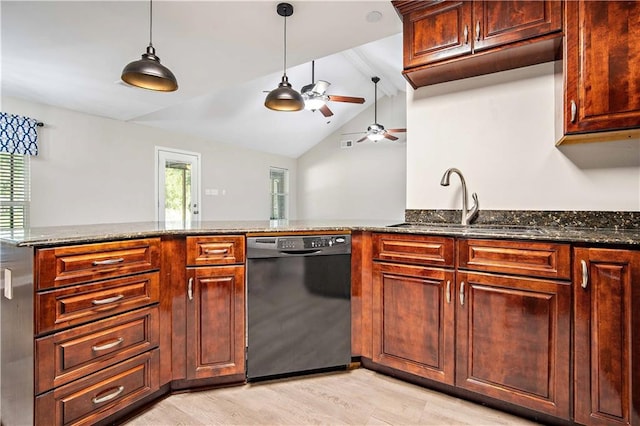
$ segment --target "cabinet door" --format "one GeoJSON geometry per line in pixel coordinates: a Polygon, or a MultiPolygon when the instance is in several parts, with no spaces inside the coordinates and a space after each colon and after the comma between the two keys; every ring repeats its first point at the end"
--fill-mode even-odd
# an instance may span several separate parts
{"type": "Polygon", "coordinates": [[[471,1],[445,1],[411,12],[403,18],[404,46],[404,67],[409,68],[443,60],[470,53],[471,49],[471,1]]]}
{"type": "Polygon", "coordinates": [[[640,67],[637,62],[640,57],[640,1],[566,1],[566,16],[567,22],[566,37],[565,78],[565,133],[575,133],[633,128],[640,128],[640,67]]]}
{"type": "Polygon", "coordinates": [[[574,335],[575,421],[587,425],[640,425],[640,310],[640,251],[576,248],[574,254],[574,316],[574,335]]]}
{"type": "Polygon", "coordinates": [[[562,30],[562,3],[558,1],[539,1],[505,0],[503,1],[475,1],[473,13],[473,39],[474,51],[480,50],[529,39],[562,30]]]}
{"type": "Polygon", "coordinates": [[[570,389],[569,370],[571,286],[569,282],[553,281],[477,273],[458,272],[456,325],[457,331],[456,385],[478,393],[565,419],[570,417],[569,393],[570,389]]]}
{"type": "Polygon", "coordinates": [[[384,365],[445,383],[453,384],[454,360],[454,307],[452,298],[454,271],[416,266],[381,263],[374,263],[373,271],[373,361],[384,365]]]}
{"type": "Polygon", "coordinates": [[[187,379],[208,378],[245,373],[245,342],[244,335],[245,325],[244,266],[225,266],[223,267],[206,267],[189,269],[187,275],[188,288],[187,297],[187,379]]]}

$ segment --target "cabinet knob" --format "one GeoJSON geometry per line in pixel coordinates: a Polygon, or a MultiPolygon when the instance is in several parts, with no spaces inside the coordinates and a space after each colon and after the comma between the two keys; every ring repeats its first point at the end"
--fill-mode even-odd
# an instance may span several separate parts
{"type": "Polygon", "coordinates": [[[585,260],[581,260],[582,273],[582,277],[581,286],[582,288],[586,289],[588,285],[588,281],[589,277],[588,272],[588,268],[587,264],[585,260]]]}
{"type": "Polygon", "coordinates": [[[573,100],[571,100],[570,110],[571,116],[570,121],[571,123],[575,123],[577,116],[577,105],[575,101],[573,100]]]}

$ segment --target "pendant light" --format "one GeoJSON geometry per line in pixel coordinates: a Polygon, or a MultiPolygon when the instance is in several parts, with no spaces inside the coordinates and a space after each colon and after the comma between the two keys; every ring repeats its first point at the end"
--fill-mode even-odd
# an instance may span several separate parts
{"type": "Polygon", "coordinates": [[[150,0],[150,27],[149,25],[150,40],[146,52],[142,54],[142,58],[126,65],[122,72],[121,79],[128,84],[138,87],[151,90],[168,92],[177,90],[178,86],[177,81],[173,73],[167,68],[160,63],[160,58],[156,56],[154,47],[152,45],[152,0],[150,0]]]}
{"type": "Polygon", "coordinates": [[[284,17],[284,73],[282,79],[277,88],[271,91],[267,96],[264,103],[267,108],[278,111],[299,111],[303,109],[305,104],[301,94],[293,89],[286,74],[286,17],[293,15],[293,6],[288,3],[281,3],[277,5],[277,14],[284,17]]]}

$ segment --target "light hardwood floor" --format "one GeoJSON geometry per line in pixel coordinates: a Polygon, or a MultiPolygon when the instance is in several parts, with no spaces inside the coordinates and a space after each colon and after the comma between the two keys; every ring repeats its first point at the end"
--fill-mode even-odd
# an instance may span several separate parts
{"type": "Polygon", "coordinates": [[[199,425],[475,425],[536,425],[536,423],[495,410],[407,383],[366,369],[361,368],[345,372],[336,372],[283,380],[257,383],[227,388],[173,395],[159,402],[147,411],[129,421],[126,426],[199,425]]]}

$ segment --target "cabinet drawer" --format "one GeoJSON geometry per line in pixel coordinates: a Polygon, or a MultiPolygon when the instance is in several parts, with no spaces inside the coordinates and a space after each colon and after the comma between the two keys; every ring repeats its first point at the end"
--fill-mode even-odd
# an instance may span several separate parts
{"type": "Polygon", "coordinates": [[[38,250],[36,258],[36,290],[44,289],[104,279],[159,269],[160,263],[160,239],[143,239],[108,243],[90,244],[38,250]]]}
{"type": "Polygon", "coordinates": [[[45,425],[90,425],[113,414],[138,400],[159,390],[159,354],[157,349],[140,355],[37,397],[35,403],[35,423],[45,425]]]}
{"type": "Polygon", "coordinates": [[[222,264],[230,264],[243,263],[245,259],[245,253],[244,236],[230,235],[220,235],[216,236],[206,236],[186,237],[187,253],[187,266],[198,266],[222,264]]]}
{"type": "Polygon", "coordinates": [[[551,278],[569,279],[571,270],[570,259],[570,246],[566,244],[520,241],[482,240],[472,240],[460,239],[458,243],[458,267],[464,269],[551,278]]]}
{"type": "Polygon", "coordinates": [[[123,314],[64,331],[36,340],[36,393],[38,394],[62,385],[149,350],[159,345],[159,311],[157,306],[123,314]]]}
{"type": "Polygon", "coordinates": [[[36,294],[35,299],[36,327],[36,334],[40,334],[95,320],[133,309],[145,306],[159,301],[159,274],[155,272],[94,283],[74,286],[36,294]]]}
{"type": "Polygon", "coordinates": [[[406,234],[373,234],[373,259],[378,260],[393,261],[397,262],[415,264],[452,267],[454,263],[454,242],[453,238],[426,236],[406,234]]]}

